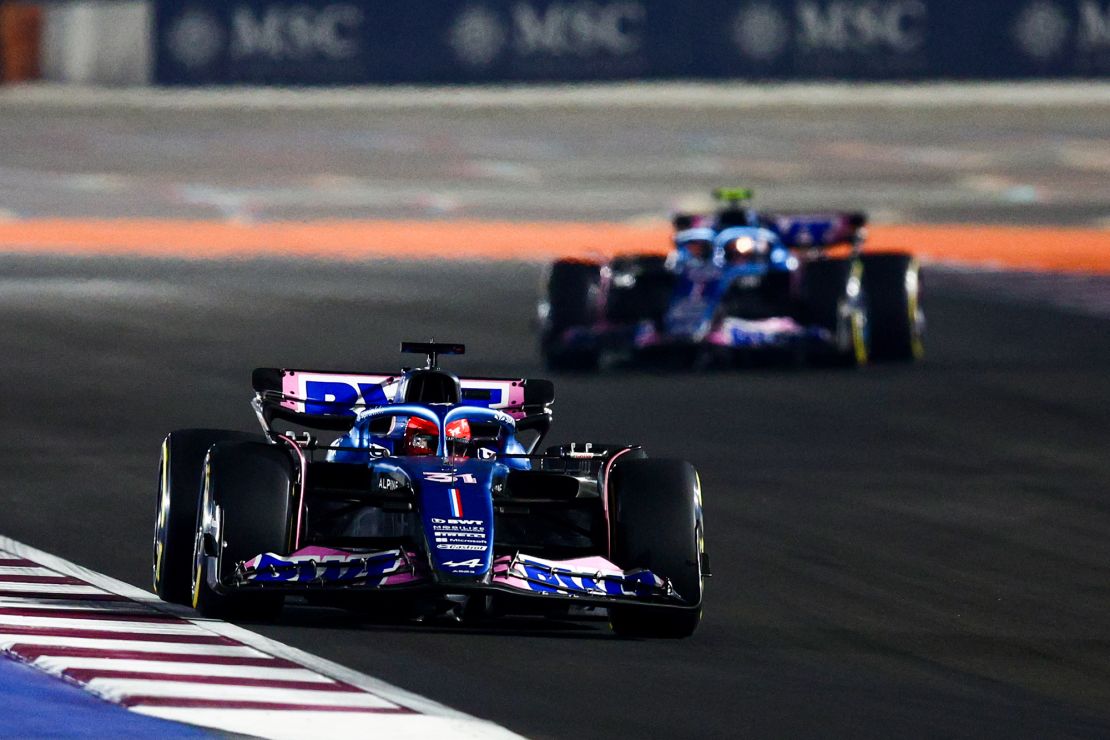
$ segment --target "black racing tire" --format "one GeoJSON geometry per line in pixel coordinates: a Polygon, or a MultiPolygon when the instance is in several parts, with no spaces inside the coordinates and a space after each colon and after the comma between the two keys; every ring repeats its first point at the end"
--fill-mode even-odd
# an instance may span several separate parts
{"type": "Polygon", "coordinates": [[[914,362],[924,357],[923,339],[925,322],[921,302],[921,275],[919,262],[914,256],[904,253],[863,254],[863,286],[868,298],[870,327],[871,358],[876,361],[914,362]]]}
{"type": "Polygon", "coordinates": [[[215,556],[217,580],[226,581],[234,572],[237,564],[266,552],[285,554],[289,552],[294,512],[293,490],[296,472],[290,452],[275,444],[251,442],[228,442],[215,444],[209,451],[205,464],[207,470],[194,550],[194,575],[192,587],[192,604],[203,616],[255,620],[273,619],[280,612],[284,598],[283,594],[274,592],[220,593],[210,587],[208,580],[211,556],[215,556]]]}
{"type": "Polygon", "coordinates": [[[565,330],[577,327],[588,328],[597,322],[601,266],[595,263],[571,260],[559,260],[552,264],[546,276],[545,295],[546,312],[541,329],[540,349],[545,365],[549,370],[589,372],[598,368],[600,352],[595,348],[585,347],[566,347],[562,340],[565,330]]]}
{"type": "Polygon", "coordinates": [[[824,352],[819,352],[811,358],[819,363],[842,367],[859,367],[867,364],[869,356],[869,318],[868,299],[863,286],[864,266],[859,258],[816,259],[805,265],[802,280],[800,317],[801,323],[826,329],[832,334],[833,342],[824,352]]]}
{"type": "Polygon", "coordinates": [[[156,504],[152,565],[153,587],[158,596],[169,603],[190,604],[193,570],[193,551],[202,487],[204,460],[211,445],[225,441],[263,441],[262,435],[228,430],[204,429],[183,429],[171,432],[163,441],[159,467],[159,480],[156,504]]]}
{"type": "Polygon", "coordinates": [[[629,255],[614,259],[609,265],[613,278],[609,285],[605,303],[606,320],[615,324],[634,324],[643,321],[662,322],[669,308],[674,293],[675,275],[666,268],[666,258],[660,255],[629,255]]]}
{"type": "Polygon", "coordinates": [[[622,605],[609,608],[610,625],[614,633],[624,637],[683,638],[693,634],[700,622],[702,614],[704,531],[701,506],[700,480],[693,466],[682,460],[648,458],[616,462],[609,485],[612,526],[612,561],[622,569],[645,568],[669,580],[679,596],[686,600],[687,606],[660,606],[622,605]]]}

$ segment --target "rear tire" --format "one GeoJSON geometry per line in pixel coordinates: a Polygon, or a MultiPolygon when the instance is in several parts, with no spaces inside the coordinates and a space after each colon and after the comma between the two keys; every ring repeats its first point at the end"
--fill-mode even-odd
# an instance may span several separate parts
{"type": "Polygon", "coordinates": [[[803,277],[801,320],[803,324],[827,329],[833,337],[827,350],[815,358],[833,365],[844,367],[859,367],[867,364],[869,353],[869,332],[868,303],[864,288],[864,266],[860,259],[819,259],[805,265],[803,277]]]}
{"type": "Polygon", "coordinates": [[[862,258],[864,269],[863,283],[870,309],[871,358],[877,361],[895,361],[910,362],[922,359],[924,355],[923,337],[925,321],[920,299],[920,267],[916,258],[909,254],[889,253],[885,254],[865,254],[862,258]]]}
{"type": "Polygon", "coordinates": [[[704,548],[704,528],[702,518],[700,484],[696,470],[686,461],[648,458],[617,462],[610,483],[613,553],[613,562],[623,569],[644,568],[669,580],[676,591],[689,604],[683,607],[622,605],[609,607],[610,625],[616,635],[630,637],[682,638],[692,635],[701,621],[703,581],[701,565],[704,548]]]}
{"type": "Polygon", "coordinates": [[[292,493],[296,470],[287,451],[273,444],[246,442],[229,442],[214,445],[208,453],[202,505],[194,550],[193,606],[204,616],[263,620],[276,617],[283,604],[284,594],[254,591],[249,593],[219,593],[208,585],[209,568],[215,563],[217,580],[225,581],[234,574],[237,564],[263,553],[286,554],[290,549],[291,525],[294,512],[292,493]]]}
{"type": "Polygon", "coordinates": [[[567,347],[563,340],[564,333],[571,328],[589,328],[595,324],[598,316],[598,308],[600,277],[600,266],[596,264],[569,260],[560,260],[552,264],[546,279],[546,312],[541,329],[540,350],[547,369],[558,371],[592,371],[597,369],[599,361],[599,351],[594,347],[567,347]]]}
{"type": "Polygon", "coordinates": [[[228,430],[200,429],[185,429],[172,432],[164,439],[160,460],[158,493],[156,505],[153,550],[153,589],[164,601],[181,604],[190,604],[193,569],[193,549],[197,524],[197,514],[201,498],[204,460],[209,448],[217,442],[230,441],[263,440],[260,435],[228,430]]]}
{"type": "Polygon", "coordinates": [[[634,324],[643,321],[661,322],[665,317],[674,293],[675,275],[666,268],[666,257],[658,255],[632,255],[614,259],[609,265],[614,278],[609,286],[606,298],[606,320],[616,324],[634,324]],[[630,284],[621,283],[627,280],[630,284]]]}

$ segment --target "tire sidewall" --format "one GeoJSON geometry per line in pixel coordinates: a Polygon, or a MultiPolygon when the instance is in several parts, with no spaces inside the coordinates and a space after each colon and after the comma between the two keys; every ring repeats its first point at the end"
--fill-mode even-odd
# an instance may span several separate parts
{"type": "Polygon", "coordinates": [[[219,616],[261,597],[257,594],[243,595],[219,593],[209,585],[209,580],[224,581],[233,574],[238,563],[266,552],[285,554],[290,550],[291,525],[294,517],[293,487],[296,476],[295,464],[287,451],[279,445],[254,442],[229,442],[213,445],[206,458],[203,493],[194,540],[192,598],[193,606],[207,616],[219,616]],[[216,573],[209,572],[214,561],[216,573]]]}
{"type": "Polygon", "coordinates": [[[163,440],[159,465],[159,481],[155,515],[152,560],[152,575],[154,590],[160,597],[169,602],[187,604],[190,599],[194,542],[203,485],[204,460],[211,445],[221,441],[236,440],[263,440],[260,435],[231,430],[203,429],[185,429],[172,432],[163,440]]]}
{"type": "Polygon", "coordinates": [[[802,323],[824,329],[830,333],[832,341],[825,358],[834,365],[854,367],[865,365],[870,357],[870,306],[865,284],[865,270],[862,260],[855,258],[820,258],[805,264],[802,282],[800,317],[802,323]]]}
{"type": "Polygon", "coordinates": [[[864,283],[870,299],[873,329],[872,334],[873,353],[877,361],[914,361],[924,357],[924,313],[922,309],[920,291],[921,281],[919,261],[907,252],[864,254],[864,283]]]}
{"type": "Polygon", "coordinates": [[[669,580],[689,607],[700,607],[703,591],[701,555],[704,550],[704,529],[699,476],[692,466],[684,461],[658,458],[645,458],[618,462],[611,473],[611,495],[613,562],[624,569],[646,568],[669,580]]]}

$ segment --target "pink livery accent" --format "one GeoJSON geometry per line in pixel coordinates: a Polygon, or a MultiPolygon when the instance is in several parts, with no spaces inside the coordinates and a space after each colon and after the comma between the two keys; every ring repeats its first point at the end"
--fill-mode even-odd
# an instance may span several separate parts
{"type": "Polygon", "coordinates": [[[786,336],[803,336],[806,329],[789,317],[779,317],[756,320],[749,320],[732,317],[726,317],[719,324],[716,329],[709,333],[704,341],[711,345],[725,347],[733,346],[737,344],[735,337],[738,334],[748,337],[763,337],[767,338],[761,343],[768,343],[786,336]]]}
{"type": "MultiPolygon", "coordinates": [[[[330,401],[335,399],[323,398],[309,398],[307,391],[307,383],[312,382],[344,383],[357,391],[360,386],[380,385],[387,400],[393,401],[400,381],[395,375],[290,371],[285,372],[282,382],[282,392],[286,399],[281,404],[297,412],[305,412],[304,400],[330,401]]],[[[365,400],[359,392],[354,403],[361,403],[365,400]]]]}
{"type": "Polygon", "coordinates": [[[604,558],[597,556],[560,561],[519,554],[512,556],[503,556],[494,561],[492,571],[494,584],[532,593],[554,593],[571,596],[606,597],[647,596],[673,593],[664,581],[649,571],[640,569],[625,571],[604,558]]]}
{"type": "Polygon", "coordinates": [[[612,456],[605,465],[603,479],[602,501],[603,511],[606,522],[606,551],[612,557],[612,517],[610,509],[610,475],[614,464],[620,457],[633,450],[629,449],[624,449],[612,456]]]}
{"type": "MultiPolygon", "coordinates": [[[[351,552],[337,549],[313,545],[302,548],[297,550],[285,559],[292,559],[296,557],[311,558],[345,558],[353,556],[351,552]]],[[[250,561],[246,564],[249,566],[253,561],[250,561]]]]}
{"type": "Polygon", "coordinates": [[[657,346],[662,343],[662,335],[652,322],[643,322],[637,329],[633,341],[633,346],[638,349],[645,349],[657,346]]]}
{"type": "MultiPolygon", "coordinates": [[[[297,412],[305,412],[305,401],[330,401],[334,398],[310,398],[307,391],[309,382],[321,382],[346,384],[356,391],[354,405],[366,402],[358,388],[373,385],[380,386],[386,400],[391,403],[395,401],[401,378],[394,374],[369,374],[296,371],[286,371],[282,379],[282,392],[286,399],[281,402],[283,406],[297,412]]],[[[462,392],[478,390],[500,391],[500,402],[486,404],[478,403],[473,404],[505,411],[516,419],[524,417],[524,379],[469,378],[459,378],[462,392]]]]}

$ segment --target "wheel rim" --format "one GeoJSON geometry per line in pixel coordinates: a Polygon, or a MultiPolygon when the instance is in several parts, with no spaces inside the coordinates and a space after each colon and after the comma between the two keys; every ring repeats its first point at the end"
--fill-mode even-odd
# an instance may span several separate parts
{"type": "Polygon", "coordinates": [[[194,609],[198,608],[200,597],[200,593],[204,571],[204,562],[203,549],[201,543],[202,534],[198,531],[194,544],[194,575],[192,584],[191,595],[192,605],[194,609]]]}
{"type": "Polygon", "coordinates": [[[852,349],[854,363],[858,366],[866,365],[868,358],[868,349],[866,301],[863,286],[863,262],[856,261],[852,264],[849,281],[849,297],[851,310],[850,319],[850,325],[852,349]]]}
{"type": "Polygon", "coordinates": [[[910,348],[913,359],[918,360],[922,359],[924,355],[923,336],[925,319],[920,304],[920,278],[919,263],[913,259],[906,273],[905,283],[910,334],[910,348]]]}
{"type": "Polygon", "coordinates": [[[867,323],[866,315],[862,308],[858,308],[852,312],[851,321],[852,345],[855,365],[865,365],[868,360],[867,323]]]}

